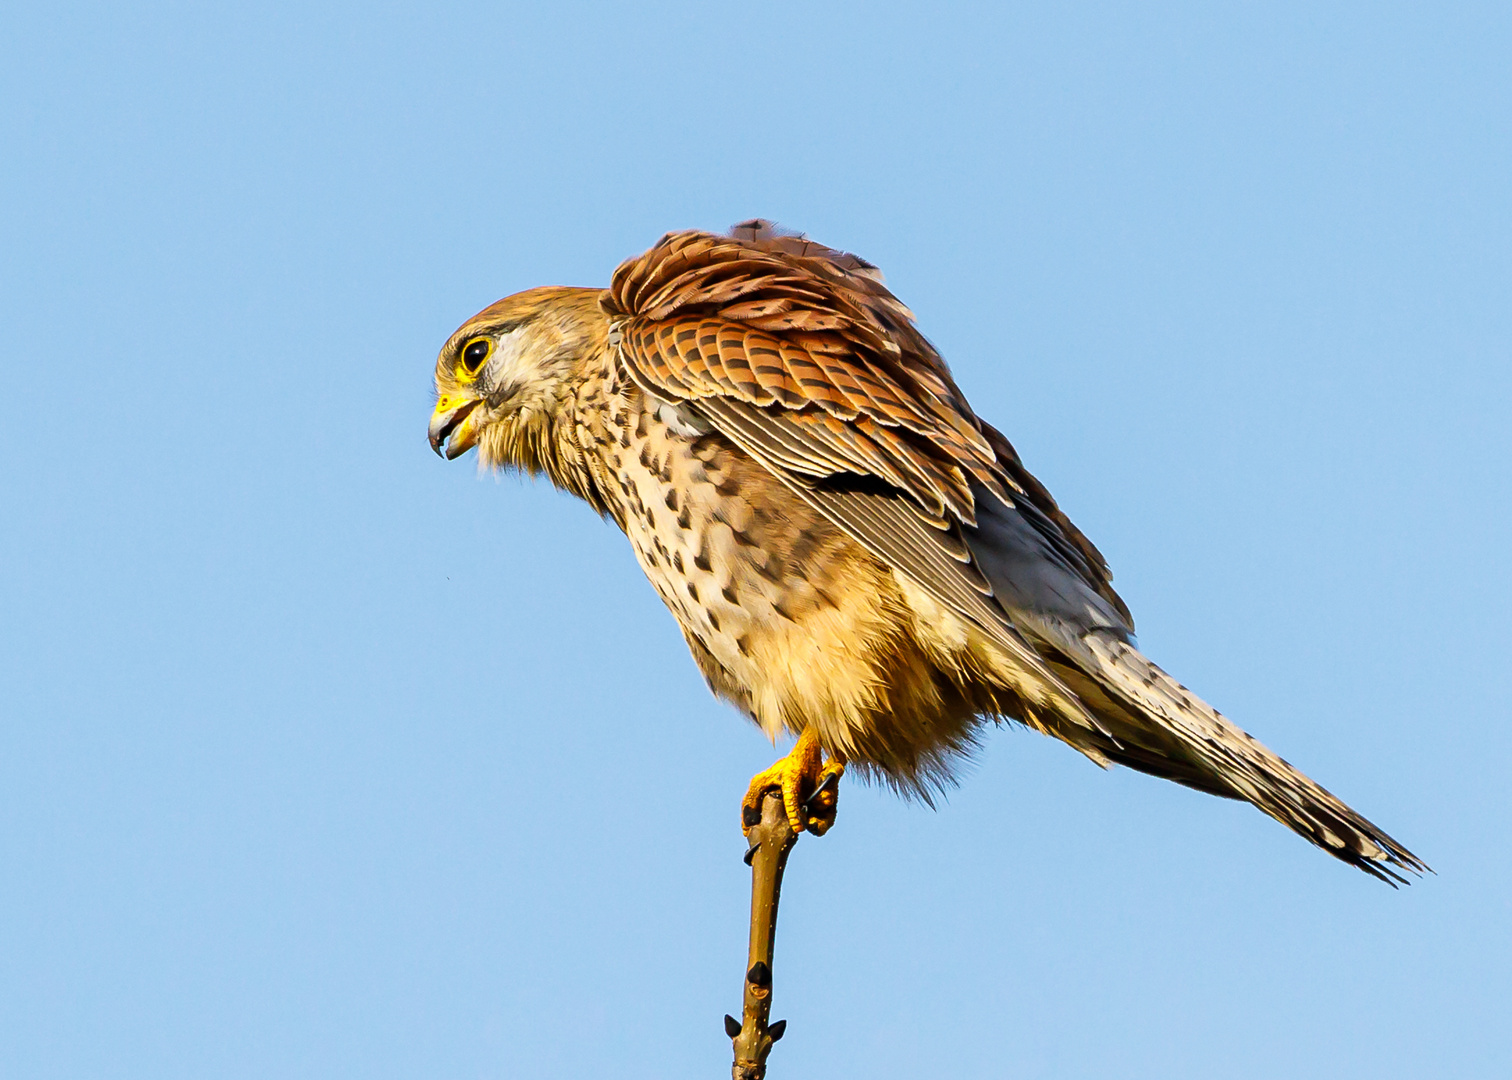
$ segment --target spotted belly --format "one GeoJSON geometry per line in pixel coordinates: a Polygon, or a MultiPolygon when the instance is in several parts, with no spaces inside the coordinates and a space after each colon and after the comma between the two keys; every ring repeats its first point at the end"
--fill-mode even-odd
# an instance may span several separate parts
{"type": "MultiPolygon", "coordinates": [[[[909,589],[892,571],[718,433],[678,430],[647,409],[617,435],[613,480],[624,500],[620,519],[647,577],[677,620],[712,690],[741,709],[772,737],[814,727],[826,748],[846,754],[863,772],[874,770],[905,789],[922,793],[948,771],[947,758],[970,746],[978,714],[992,703],[977,699],[953,674],[965,665],[939,627],[922,626],[909,589]]],[[[935,605],[922,616],[935,623],[944,616],[935,605]]]]}
{"type": "Polygon", "coordinates": [[[791,498],[776,481],[718,435],[688,436],[654,430],[622,460],[619,477],[626,500],[625,530],[646,576],[678,621],[700,661],[715,688],[751,714],[770,732],[789,726],[777,701],[762,701],[776,652],[793,653],[807,633],[804,628],[819,612],[840,610],[837,599],[825,586],[835,587],[837,564],[850,544],[831,524],[791,498]]]}

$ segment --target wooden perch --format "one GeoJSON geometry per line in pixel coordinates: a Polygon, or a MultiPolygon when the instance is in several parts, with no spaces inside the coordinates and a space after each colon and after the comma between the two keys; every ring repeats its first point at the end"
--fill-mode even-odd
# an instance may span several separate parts
{"type": "Polygon", "coordinates": [[[774,1043],[785,1033],[785,1019],[769,1025],[772,990],[774,942],[781,883],[787,859],[797,837],[788,824],[780,792],[770,791],[761,802],[761,819],[747,834],[751,845],[745,858],[752,871],[752,892],[748,962],[745,975],[742,1020],[726,1015],[725,1027],[733,1042],[734,1060],[732,1080],[763,1080],[766,1074],[766,1060],[774,1043]]]}

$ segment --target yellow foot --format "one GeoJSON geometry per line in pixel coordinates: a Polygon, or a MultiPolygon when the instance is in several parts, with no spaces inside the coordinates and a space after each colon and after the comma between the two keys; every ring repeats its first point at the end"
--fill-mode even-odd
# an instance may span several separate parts
{"type": "Polygon", "coordinates": [[[746,833],[761,820],[761,804],[766,792],[780,791],[788,822],[794,832],[810,831],[821,836],[834,824],[837,810],[839,781],[845,770],[845,760],[835,753],[827,763],[822,762],[822,749],[812,728],[806,728],[787,756],[753,778],[742,804],[742,828],[746,833]]]}

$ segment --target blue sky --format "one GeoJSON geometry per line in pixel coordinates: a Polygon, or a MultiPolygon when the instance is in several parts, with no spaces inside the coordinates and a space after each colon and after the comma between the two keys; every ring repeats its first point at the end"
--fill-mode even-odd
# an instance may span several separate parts
{"type": "Polygon", "coordinates": [[[774,757],[761,735],[712,699],[621,536],[565,495],[431,456],[423,438],[433,355],[457,323],[496,298],[537,283],[595,284],[666,231],[768,216],[880,263],[973,398],[1107,555],[1152,657],[1423,856],[1439,874],[1396,893],[1324,856],[1254,811],[1124,771],[1102,773],[1068,749],[1025,731],[1001,730],[938,812],[848,783],[836,830],[795,850],[784,895],[774,1015],[791,1020],[772,1076],[1266,1077],[1507,1076],[1512,967],[1507,625],[1512,391],[1512,13],[1502,4],[828,6],[339,5],[19,4],[0,18],[0,1073],[21,1078],[723,1076],[730,1055],[719,1017],[738,1008],[748,884],[735,811],[747,778],[774,757]]]}

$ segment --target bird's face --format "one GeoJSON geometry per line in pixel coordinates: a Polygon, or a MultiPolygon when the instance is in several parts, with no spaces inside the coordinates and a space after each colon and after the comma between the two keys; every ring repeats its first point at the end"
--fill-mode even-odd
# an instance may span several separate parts
{"type": "Polygon", "coordinates": [[[439,354],[435,375],[437,401],[427,430],[431,447],[451,460],[477,445],[484,466],[534,465],[518,459],[522,442],[532,442],[550,426],[564,400],[575,368],[587,353],[607,338],[607,321],[596,305],[600,290],[554,287],[529,290],[503,299],[473,317],[454,333],[439,354]]]}

